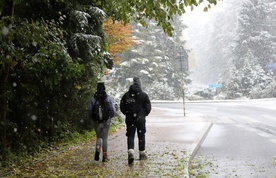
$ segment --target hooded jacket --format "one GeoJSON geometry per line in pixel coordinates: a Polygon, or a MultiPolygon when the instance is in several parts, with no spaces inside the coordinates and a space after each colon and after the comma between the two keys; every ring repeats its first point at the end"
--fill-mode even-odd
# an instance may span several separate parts
{"type": "Polygon", "coordinates": [[[88,105],[88,115],[89,119],[92,119],[92,114],[93,108],[96,102],[96,100],[101,98],[101,99],[105,100],[108,104],[109,110],[108,108],[109,112],[109,119],[113,118],[116,112],[116,110],[112,100],[106,93],[105,91],[105,87],[104,83],[100,82],[99,82],[97,86],[97,91],[91,99],[88,105]]]}
{"type": "Polygon", "coordinates": [[[144,120],[146,116],[150,113],[151,109],[151,104],[150,100],[148,96],[140,87],[140,86],[135,83],[132,85],[131,85],[128,92],[124,94],[120,102],[120,109],[123,114],[126,115],[126,120],[136,118],[144,120]],[[130,95],[135,95],[135,104],[134,113],[128,113],[126,110],[128,104],[127,100],[132,96],[130,95]]]}

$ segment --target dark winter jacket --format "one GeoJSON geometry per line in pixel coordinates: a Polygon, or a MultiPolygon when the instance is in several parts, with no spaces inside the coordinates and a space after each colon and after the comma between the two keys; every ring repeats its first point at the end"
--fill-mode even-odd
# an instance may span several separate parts
{"type": "Polygon", "coordinates": [[[150,113],[151,109],[151,104],[150,100],[148,96],[145,92],[141,90],[140,86],[136,84],[132,84],[134,85],[131,85],[128,92],[124,94],[120,102],[120,109],[123,114],[126,115],[126,122],[128,122],[130,120],[145,120],[145,117],[150,113]],[[128,99],[132,96],[130,95],[134,95],[135,97],[135,103],[133,112],[131,112],[127,111],[128,105],[129,104],[128,99]]]}

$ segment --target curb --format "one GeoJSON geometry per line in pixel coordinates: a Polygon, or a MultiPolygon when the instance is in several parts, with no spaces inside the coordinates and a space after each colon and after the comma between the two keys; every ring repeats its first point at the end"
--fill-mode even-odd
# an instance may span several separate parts
{"type": "Polygon", "coordinates": [[[191,146],[188,147],[187,152],[188,158],[188,162],[186,163],[184,173],[185,171],[185,176],[183,177],[187,178],[191,177],[189,175],[189,170],[191,161],[195,156],[199,148],[205,139],[208,134],[210,130],[213,125],[213,122],[211,121],[209,121],[206,127],[205,126],[202,132],[201,132],[199,136],[191,145],[191,146]]]}

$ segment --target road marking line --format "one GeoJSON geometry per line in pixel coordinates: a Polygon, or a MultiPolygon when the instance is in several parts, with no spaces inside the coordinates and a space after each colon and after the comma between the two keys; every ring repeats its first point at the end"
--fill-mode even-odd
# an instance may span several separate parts
{"type": "Polygon", "coordinates": [[[269,120],[274,121],[276,120],[276,117],[271,116],[267,115],[259,115],[262,117],[269,120]]]}
{"type": "Polygon", "coordinates": [[[261,122],[251,117],[247,116],[241,116],[240,118],[250,123],[259,123],[261,122]]]}
{"type": "Polygon", "coordinates": [[[257,134],[263,137],[271,137],[271,134],[265,133],[259,133],[257,134]]]}
{"type": "Polygon", "coordinates": [[[276,139],[269,139],[270,141],[276,144],[276,139]]]}
{"type": "Polygon", "coordinates": [[[245,128],[245,126],[240,124],[236,124],[236,127],[245,128]]]}
{"type": "Polygon", "coordinates": [[[227,124],[232,123],[237,123],[231,119],[227,117],[221,117],[222,122],[225,123],[229,123],[227,124]]]}
{"type": "Polygon", "coordinates": [[[245,128],[246,130],[254,132],[258,132],[259,130],[252,128],[245,128]]]}

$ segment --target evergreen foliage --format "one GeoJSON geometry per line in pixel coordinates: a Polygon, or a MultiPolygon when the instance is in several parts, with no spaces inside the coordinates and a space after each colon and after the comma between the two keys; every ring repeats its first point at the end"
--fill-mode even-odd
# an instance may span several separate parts
{"type": "MultiPolygon", "coordinates": [[[[5,94],[8,105],[6,125],[3,124],[3,118],[1,118],[1,132],[6,126],[6,145],[1,141],[1,148],[5,148],[11,151],[15,151],[21,154],[28,154],[41,147],[47,146],[51,141],[62,138],[74,131],[84,118],[83,113],[85,108],[79,101],[79,96],[83,95],[80,88],[79,78],[83,76],[84,70],[84,65],[80,64],[72,59],[69,55],[65,46],[65,41],[54,34],[61,34],[60,30],[50,23],[29,22],[28,20],[13,20],[13,24],[8,30],[8,35],[2,35],[2,41],[10,50],[1,49],[5,53],[1,53],[1,63],[1,76],[8,72],[8,81],[5,90],[5,94]],[[81,118],[76,121],[72,116],[81,118]],[[79,107],[79,111],[74,109],[79,107]]],[[[9,26],[9,24],[2,23],[0,29],[9,26]]]]}
{"type": "Polygon", "coordinates": [[[189,73],[187,63],[183,68],[183,76],[181,70],[178,66],[180,66],[179,60],[183,60],[184,63],[187,58],[187,50],[184,50],[181,46],[185,44],[185,41],[181,40],[182,33],[186,26],[181,22],[179,17],[176,17],[173,23],[175,29],[173,37],[170,37],[163,33],[162,29],[156,27],[156,22],[152,21],[148,22],[148,26],[145,30],[141,24],[132,24],[133,36],[136,43],[136,46],[126,51],[119,55],[121,59],[120,64],[115,66],[114,68],[106,78],[111,86],[117,86],[111,91],[118,99],[127,90],[132,81],[132,77],[136,76],[140,78],[142,82],[142,87],[149,95],[151,99],[172,100],[182,97],[181,81],[184,76],[186,84],[190,82],[188,78],[189,73]]]}
{"type": "Polygon", "coordinates": [[[201,19],[196,25],[196,21],[189,25],[187,31],[195,31],[197,32],[188,34],[190,35],[194,34],[188,42],[193,49],[197,63],[195,64],[196,70],[192,77],[197,80],[198,84],[202,84],[207,85],[215,83],[221,83],[223,87],[219,96],[225,95],[225,98],[263,98],[275,96],[275,88],[273,89],[275,81],[276,70],[274,66],[276,66],[276,57],[275,53],[276,45],[275,22],[276,18],[276,3],[272,0],[250,0],[240,1],[230,0],[224,2],[224,8],[223,6],[214,13],[208,14],[205,25],[201,19]],[[196,30],[200,28],[205,30],[197,31],[196,30]],[[193,40],[197,38],[202,40],[193,40]]]}
{"type": "MultiPolygon", "coordinates": [[[[9,152],[26,155],[34,153],[36,151],[49,146],[52,142],[56,142],[69,136],[75,131],[81,132],[85,129],[91,129],[88,124],[86,106],[91,96],[99,74],[101,74],[106,67],[112,67],[112,59],[105,51],[104,33],[102,30],[102,22],[105,17],[105,13],[101,9],[88,6],[81,6],[77,9],[73,9],[69,10],[70,4],[64,4],[58,1],[52,4],[54,1],[46,2],[30,1],[27,3],[23,1],[18,1],[14,7],[17,11],[14,12],[14,16],[5,16],[1,17],[0,25],[1,51],[0,71],[1,77],[1,113],[0,127],[1,133],[0,147],[1,149],[1,160],[6,161],[9,152]],[[25,5],[32,9],[38,9],[42,12],[31,11],[25,12],[25,5]],[[59,7],[59,11],[52,10],[59,7]],[[48,10],[53,14],[48,14],[48,10]],[[53,7],[57,2],[57,6],[53,7]]],[[[3,11],[2,15],[6,15],[3,11]]]]}
{"type": "Polygon", "coordinates": [[[230,78],[227,79],[225,83],[226,85],[224,89],[230,98],[236,97],[234,95],[252,98],[262,98],[271,97],[276,95],[275,89],[272,89],[275,82],[276,69],[267,69],[267,65],[276,63],[275,48],[276,50],[276,37],[275,32],[272,27],[272,23],[275,22],[276,12],[276,3],[269,0],[261,1],[249,0],[244,2],[239,13],[239,24],[237,32],[238,32],[233,47],[233,54],[232,63],[236,71],[229,74],[230,78]]]}

